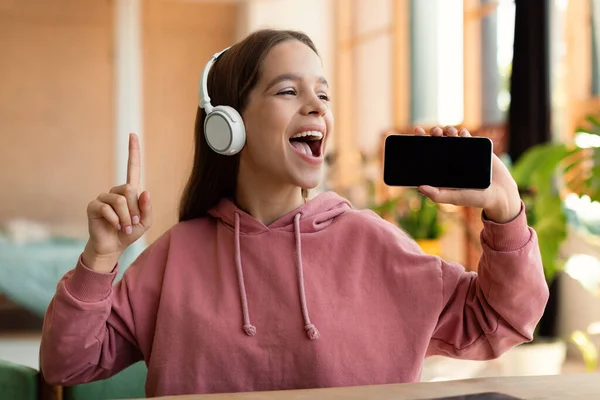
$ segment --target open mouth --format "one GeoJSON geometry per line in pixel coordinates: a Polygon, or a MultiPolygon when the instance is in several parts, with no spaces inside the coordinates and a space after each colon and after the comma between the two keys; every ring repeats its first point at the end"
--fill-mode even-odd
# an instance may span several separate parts
{"type": "Polygon", "coordinates": [[[307,131],[295,135],[290,139],[290,143],[296,150],[309,156],[315,157],[317,158],[321,156],[321,146],[323,138],[323,133],[318,131],[307,131]]]}

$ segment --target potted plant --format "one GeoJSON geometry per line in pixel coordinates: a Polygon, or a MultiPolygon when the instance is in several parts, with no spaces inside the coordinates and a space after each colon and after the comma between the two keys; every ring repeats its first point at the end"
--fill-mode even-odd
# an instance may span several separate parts
{"type": "Polygon", "coordinates": [[[403,193],[402,197],[404,201],[402,203],[404,206],[400,208],[399,212],[396,218],[396,224],[414,239],[425,253],[441,256],[441,250],[440,239],[444,230],[439,218],[440,210],[439,206],[434,202],[413,189],[406,189],[403,193]]]}
{"type": "MultiPolygon", "coordinates": [[[[563,262],[560,258],[560,247],[567,234],[566,218],[563,209],[562,201],[558,195],[556,174],[559,164],[569,153],[569,149],[563,144],[557,144],[550,143],[536,146],[531,148],[522,155],[514,165],[509,165],[513,177],[517,183],[523,201],[526,207],[528,223],[536,231],[546,280],[550,287],[563,262]]],[[[560,374],[566,355],[566,342],[560,338],[554,337],[544,337],[540,335],[540,323],[534,333],[534,340],[530,343],[518,346],[502,356],[502,366],[505,375],[537,375],[560,374]]],[[[543,318],[549,318],[546,313],[543,318]]]]}
{"type": "MultiPolygon", "coordinates": [[[[537,234],[546,281],[551,288],[558,273],[562,271],[565,261],[560,252],[561,246],[567,237],[569,223],[567,210],[560,195],[564,188],[577,186],[577,193],[589,195],[594,200],[600,200],[600,165],[590,167],[585,164],[599,159],[600,152],[596,149],[583,149],[573,143],[544,143],[531,148],[522,155],[513,166],[507,163],[518,186],[527,210],[528,221],[537,234]]],[[[532,342],[518,347],[507,353],[504,359],[507,374],[516,375],[539,375],[560,373],[566,354],[566,343],[569,339],[581,352],[588,368],[595,369],[597,364],[597,351],[592,347],[588,337],[581,331],[573,332],[569,338],[541,336],[538,325],[532,342]]],[[[587,119],[588,127],[578,128],[579,133],[600,135],[600,120],[590,115],[587,119]]],[[[550,316],[545,313],[543,320],[550,316]]]]}
{"type": "Polygon", "coordinates": [[[394,223],[402,229],[418,243],[422,250],[426,253],[441,256],[441,250],[440,239],[444,231],[443,226],[440,220],[440,206],[414,189],[402,189],[401,194],[381,204],[371,204],[370,208],[384,218],[394,223]]]}

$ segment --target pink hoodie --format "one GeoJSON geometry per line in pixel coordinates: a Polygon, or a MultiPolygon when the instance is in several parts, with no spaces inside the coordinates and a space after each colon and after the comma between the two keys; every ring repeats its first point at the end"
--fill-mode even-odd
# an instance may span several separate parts
{"type": "Polygon", "coordinates": [[[423,253],[411,238],[370,211],[355,210],[335,193],[324,193],[267,227],[225,199],[210,212],[210,217],[177,224],[143,252],[114,287],[115,272],[109,274],[95,273],[80,262],[61,280],[45,317],[41,351],[41,366],[46,379],[53,384],[71,385],[109,377],[136,361],[144,359],[148,367],[147,396],[308,388],[411,382],[419,380],[424,356],[435,354],[472,359],[491,359],[520,343],[530,340],[548,298],[535,232],[527,226],[524,211],[512,222],[501,225],[485,220],[482,238],[483,253],[478,274],[465,272],[462,267],[423,253]]]}

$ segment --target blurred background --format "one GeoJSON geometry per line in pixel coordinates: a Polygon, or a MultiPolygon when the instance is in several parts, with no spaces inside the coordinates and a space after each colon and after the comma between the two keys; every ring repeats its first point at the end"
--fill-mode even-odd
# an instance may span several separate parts
{"type": "Polygon", "coordinates": [[[371,208],[412,235],[426,251],[463,264],[469,270],[477,270],[481,210],[430,204],[412,191],[388,188],[382,183],[383,143],[388,134],[410,133],[415,126],[457,125],[493,140],[495,153],[509,165],[527,203],[530,222],[538,233],[552,297],[533,344],[523,345],[494,362],[467,362],[437,358],[427,360],[422,380],[438,380],[490,375],[564,373],[596,370],[600,331],[600,189],[599,145],[600,117],[600,0],[53,0],[0,0],[0,358],[37,368],[41,319],[60,277],[74,265],[87,237],[86,206],[97,194],[125,181],[128,133],[135,132],[140,136],[143,150],[143,186],[152,193],[155,223],[146,236],[123,256],[125,268],[141,250],[177,222],[178,201],[191,168],[198,79],[210,56],[261,27],[304,30],[316,43],[332,88],[336,130],[330,145],[321,190],[335,190],[361,208],[371,208]]]}

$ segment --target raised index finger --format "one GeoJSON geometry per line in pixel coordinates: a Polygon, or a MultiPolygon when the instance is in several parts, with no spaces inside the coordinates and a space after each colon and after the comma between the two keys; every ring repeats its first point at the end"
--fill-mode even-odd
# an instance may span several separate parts
{"type": "Polygon", "coordinates": [[[140,146],[139,139],[136,134],[131,133],[129,136],[129,152],[127,168],[127,183],[133,185],[139,189],[140,187],[141,163],[140,146]]]}

